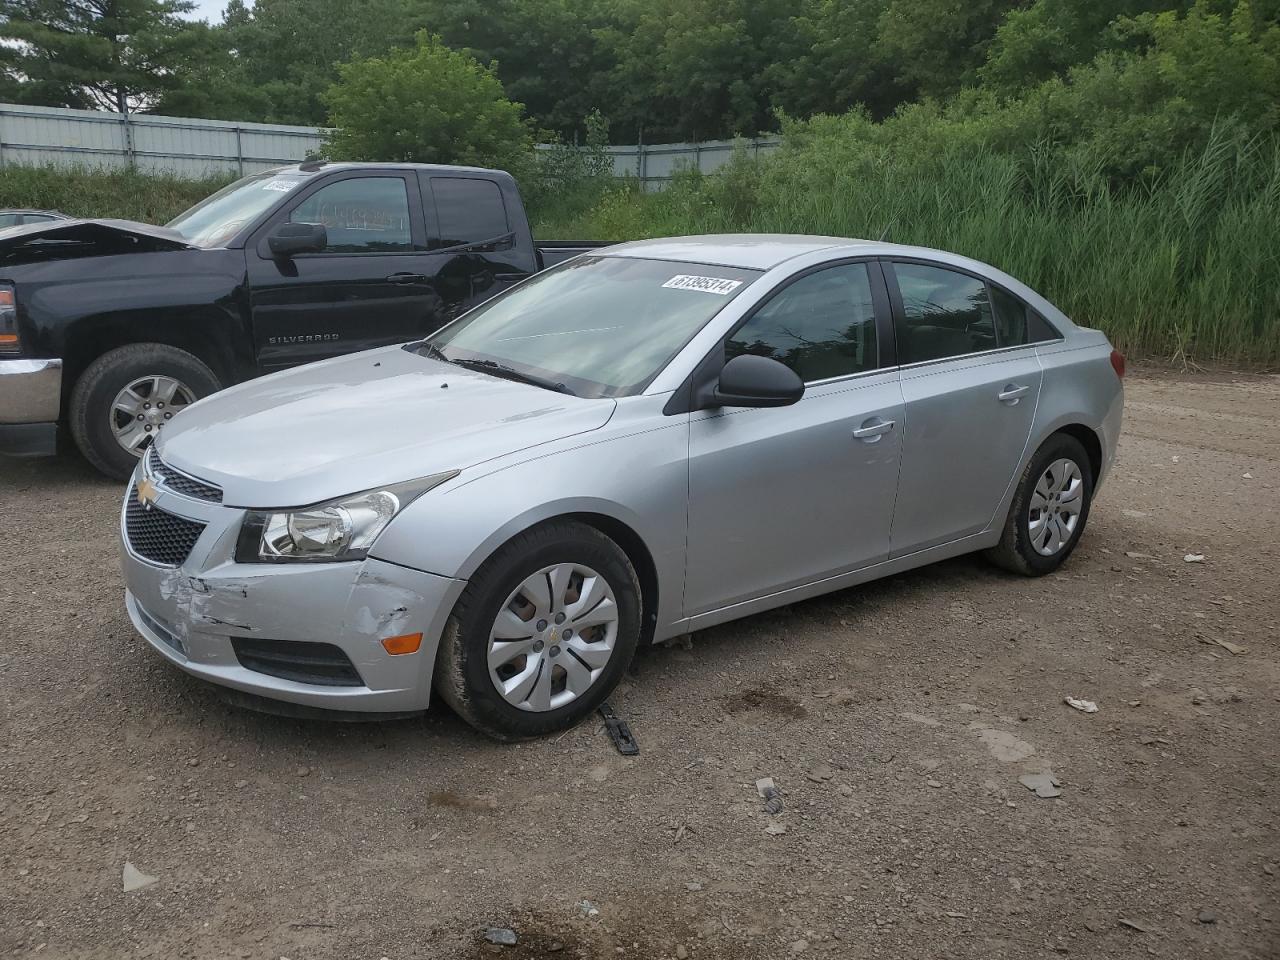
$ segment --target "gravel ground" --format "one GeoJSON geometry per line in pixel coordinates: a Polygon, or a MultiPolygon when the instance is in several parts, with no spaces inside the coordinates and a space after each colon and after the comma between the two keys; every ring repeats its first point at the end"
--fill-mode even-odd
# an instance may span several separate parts
{"type": "Polygon", "coordinates": [[[1280,957],[1280,644],[1277,633],[1280,378],[1222,374],[1175,377],[1143,369],[1132,375],[1119,466],[1100,498],[1079,551],[1058,575],[1037,581],[1002,575],[975,558],[963,558],[695,635],[691,645],[645,652],[612,701],[639,737],[641,755],[622,758],[594,723],[543,741],[508,747],[483,740],[439,706],[420,719],[357,725],[276,719],[224,705],[209,688],[168,667],[133,634],[122,609],[115,531],[119,489],[72,456],[45,462],[0,462],[0,624],[0,955],[22,957],[266,958],[676,957],[1025,958],[1044,956],[1258,958],[1280,957]],[[765,814],[753,782],[771,775],[786,796],[782,815],[765,814]],[[1040,799],[1018,777],[1052,771],[1062,796],[1040,799]],[[491,947],[481,937],[489,924],[515,928],[519,945],[491,947]],[[126,861],[157,882],[122,892],[126,861]],[[1096,715],[1068,708],[1065,695],[1097,701],[1096,715]]]}

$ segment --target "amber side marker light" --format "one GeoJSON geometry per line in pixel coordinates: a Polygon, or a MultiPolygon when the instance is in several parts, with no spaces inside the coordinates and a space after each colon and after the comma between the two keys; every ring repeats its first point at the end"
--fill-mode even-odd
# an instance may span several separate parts
{"type": "Polygon", "coordinates": [[[422,640],[422,633],[396,636],[382,639],[381,643],[388,654],[395,655],[412,654],[419,650],[422,640]]]}

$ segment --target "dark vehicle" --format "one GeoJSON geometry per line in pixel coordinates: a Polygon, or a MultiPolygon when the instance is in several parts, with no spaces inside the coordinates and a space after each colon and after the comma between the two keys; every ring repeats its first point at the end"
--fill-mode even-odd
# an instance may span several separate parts
{"type": "Polygon", "coordinates": [[[52,210],[20,209],[6,208],[0,210],[0,229],[13,226],[71,219],[65,214],[52,210]]]}
{"type": "Polygon", "coordinates": [[[246,177],[207,198],[164,227],[114,220],[66,220],[15,226],[0,232],[0,454],[35,456],[53,453],[59,423],[67,425],[85,457],[104,474],[124,479],[167,421],[189,404],[226,386],[290,366],[420,337],[533,273],[601,244],[535,244],[516,183],[506,172],[464,167],[309,162],[246,177]]]}

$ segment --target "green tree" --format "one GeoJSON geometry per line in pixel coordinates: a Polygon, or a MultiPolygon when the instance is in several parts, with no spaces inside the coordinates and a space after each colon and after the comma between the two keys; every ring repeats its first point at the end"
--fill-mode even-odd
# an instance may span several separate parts
{"type": "Polygon", "coordinates": [[[420,0],[412,18],[453,48],[470,54],[493,68],[511,98],[523,104],[533,124],[568,139],[585,132],[582,120],[594,110],[611,110],[608,82],[613,61],[597,34],[615,20],[609,5],[598,0],[420,0]]]}
{"type": "Polygon", "coordinates": [[[0,11],[0,55],[0,68],[26,102],[58,106],[98,108],[120,112],[145,107],[181,82],[171,68],[174,44],[187,25],[178,16],[194,8],[191,0],[1,0],[0,11]]]}
{"type": "Polygon", "coordinates": [[[519,104],[508,101],[496,75],[473,58],[445,47],[439,37],[421,32],[412,48],[394,50],[384,56],[355,61],[339,66],[339,80],[328,90],[329,122],[336,129],[327,146],[327,153],[336,159],[494,165],[520,174],[529,162],[533,143],[519,104]]]}
{"type": "Polygon", "coordinates": [[[908,97],[909,91],[896,78],[896,70],[884,61],[878,47],[878,21],[888,8],[890,0],[809,0],[796,18],[795,53],[772,65],[768,78],[774,90],[773,103],[791,116],[806,117],[821,113],[841,113],[858,106],[864,106],[876,117],[887,116],[908,97]]]}
{"type": "MultiPolygon", "coordinates": [[[[338,78],[338,63],[376,56],[398,46],[410,46],[414,35],[412,12],[407,0],[254,0],[251,7],[243,0],[230,0],[222,24],[216,27],[214,40],[226,54],[227,65],[221,73],[226,90],[247,94],[257,113],[237,118],[279,123],[322,125],[326,116],[325,90],[338,78]]],[[[218,73],[215,61],[197,61],[201,70],[218,73]]]]}
{"type": "Polygon", "coordinates": [[[892,0],[878,21],[878,50],[885,61],[892,66],[900,80],[926,96],[945,97],[976,80],[978,70],[986,60],[987,50],[1000,23],[1008,12],[1025,4],[1025,0],[971,0],[959,3],[954,0],[892,0]]]}

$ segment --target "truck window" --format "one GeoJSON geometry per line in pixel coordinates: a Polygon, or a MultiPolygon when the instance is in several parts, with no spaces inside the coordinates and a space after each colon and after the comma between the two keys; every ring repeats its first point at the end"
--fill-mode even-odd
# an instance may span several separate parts
{"type": "Polygon", "coordinates": [[[405,182],[401,177],[362,177],[342,180],[324,187],[298,205],[288,217],[291,222],[320,223],[326,227],[328,238],[326,253],[358,253],[403,252],[412,250],[410,210],[405,182]]]}
{"type": "Polygon", "coordinates": [[[432,177],[431,182],[438,222],[437,235],[430,240],[429,249],[436,249],[492,239],[511,232],[500,188],[495,181],[471,178],[432,177]]]}

